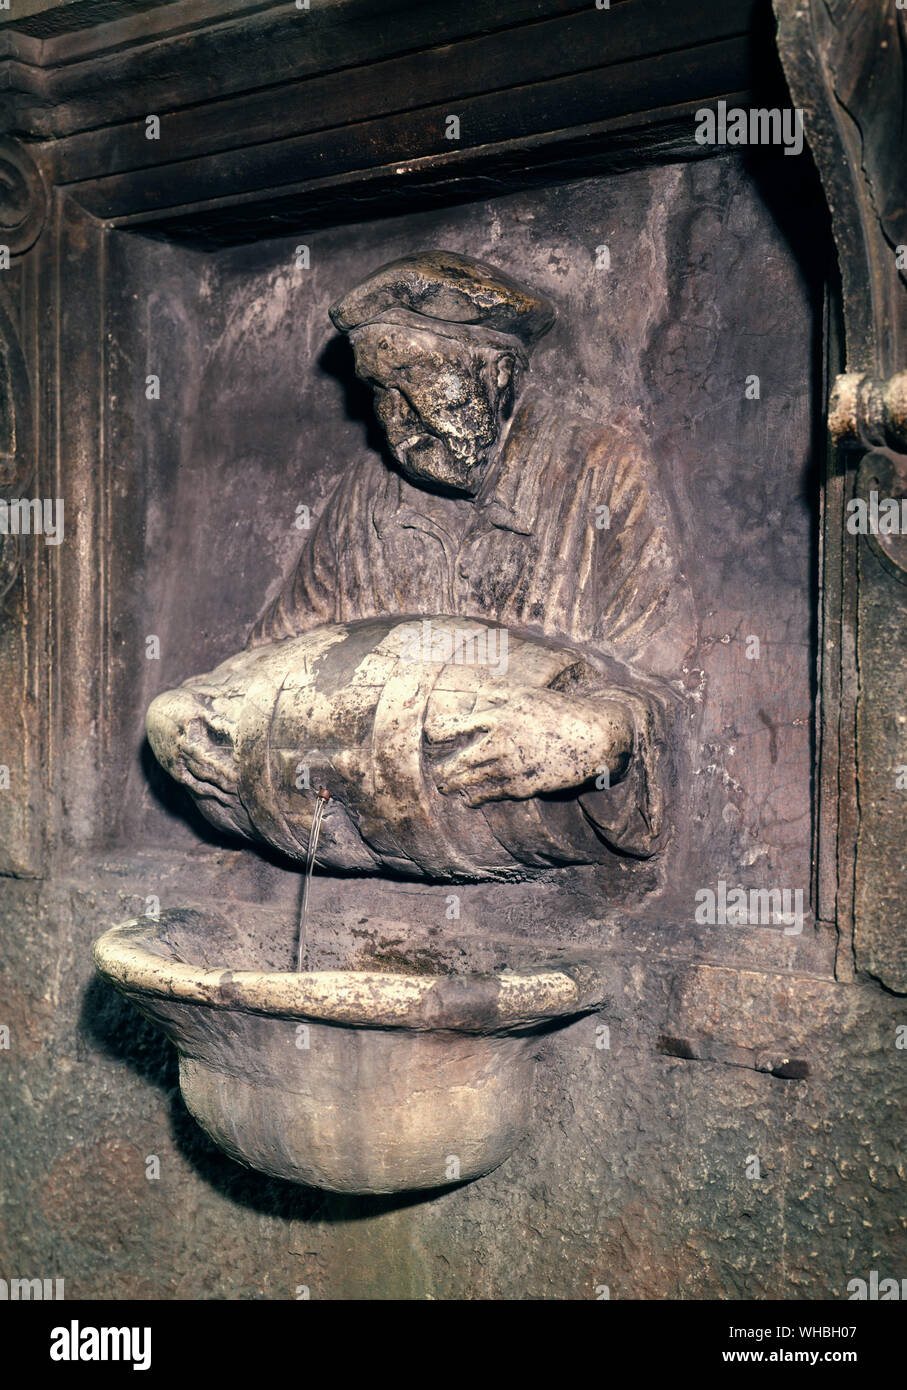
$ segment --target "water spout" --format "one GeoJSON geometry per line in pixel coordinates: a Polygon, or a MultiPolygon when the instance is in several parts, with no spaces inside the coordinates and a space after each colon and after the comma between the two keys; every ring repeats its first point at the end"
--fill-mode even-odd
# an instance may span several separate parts
{"type": "Polygon", "coordinates": [[[310,885],[321,824],[327,803],[330,799],[330,792],[322,786],[317,793],[316,804],[309,836],[305,873],[301,897],[298,932],[297,965],[297,972],[302,972],[304,968],[306,951],[308,906],[310,885]]]}

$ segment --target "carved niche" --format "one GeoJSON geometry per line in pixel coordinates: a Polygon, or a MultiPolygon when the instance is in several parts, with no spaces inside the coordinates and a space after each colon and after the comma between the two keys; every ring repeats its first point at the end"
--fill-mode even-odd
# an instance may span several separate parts
{"type": "Polygon", "coordinates": [[[693,639],[692,604],[678,552],[677,530],[643,437],[627,423],[575,419],[527,382],[533,345],[555,319],[554,305],[497,269],[451,251],[414,252],[375,271],[331,307],[331,319],[351,339],[357,376],[370,385],[391,456],[370,455],[341,478],[282,593],[259,619],[244,651],[154,701],[148,713],[149,740],[160,763],[186,787],[211,822],[304,859],[319,788],[331,793],[318,851],[320,862],[340,870],[391,870],[436,878],[489,879],[524,877],[557,865],[654,856],[670,839],[683,695],[675,676],[693,639]]]}

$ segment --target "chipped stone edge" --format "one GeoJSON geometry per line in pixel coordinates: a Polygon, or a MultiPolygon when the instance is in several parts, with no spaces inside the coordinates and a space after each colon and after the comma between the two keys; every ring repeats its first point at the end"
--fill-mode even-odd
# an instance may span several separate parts
{"type": "Polygon", "coordinates": [[[143,944],[154,935],[154,924],[147,918],[134,918],[105,932],[94,944],[94,960],[100,975],[129,996],[145,996],[288,1018],[305,1018],[364,1027],[400,1027],[490,1033],[593,1010],[607,997],[603,981],[591,963],[573,962],[562,967],[535,965],[494,975],[478,974],[449,977],[408,976],[389,972],[329,970],[298,973],[213,969],[175,961],[143,944]]]}

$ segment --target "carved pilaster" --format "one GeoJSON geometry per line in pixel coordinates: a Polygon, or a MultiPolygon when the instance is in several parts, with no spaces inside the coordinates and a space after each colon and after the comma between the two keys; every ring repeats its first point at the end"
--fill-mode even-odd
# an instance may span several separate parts
{"type": "Polygon", "coordinates": [[[33,247],[46,221],[47,193],[36,164],[25,148],[7,140],[0,141],[0,498],[3,514],[0,524],[0,710],[0,873],[27,875],[39,872],[45,818],[41,813],[41,749],[44,714],[40,693],[43,683],[37,653],[46,653],[46,644],[35,626],[44,622],[40,604],[45,559],[40,537],[18,533],[8,503],[38,496],[34,406],[28,345],[35,328],[31,269],[24,264],[25,253],[33,247]]]}
{"type": "MultiPolygon", "coordinates": [[[[907,992],[907,936],[904,905],[903,828],[907,794],[907,726],[903,719],[903,692],[907,684],[907,607],[905,603],[905,537],[850,527],[853,501],[901,500],[907,491],[907,428],[905,409],[907,353],[907,204],[904,153],[904,113],[907,94],[907,12],[890,0],[775,0],[779,50],[794,101],[804,112],[804,125],[829,206],[840,267],[847,370],[834,385],[828,417],[832,449],[824,496],[825,620],[823,631],[823,690],[835,685],[841,690],[837,770],[826,763],[824,781],[832,798],[839,798],[836,909],[845,947],[852,920],[853,963],[894,989],[907,992]],[[855,760],[857,777],[850,796],[842,793],[855,760]],[[830,682],[829,666],[840,667],[830,682]]],[[[828,738],[834,721],[826,708],[822,724],[828,738]]],[[[842,954],[838,964],[845,975],[849,964],[842,954]]]]}

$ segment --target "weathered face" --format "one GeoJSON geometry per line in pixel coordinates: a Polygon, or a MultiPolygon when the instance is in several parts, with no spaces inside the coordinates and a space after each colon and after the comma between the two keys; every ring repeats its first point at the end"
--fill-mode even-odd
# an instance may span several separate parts
{"type": "Polygon", "coordinates": [[[148,739],[159,764],[177,781],[187,788],[204,816],[219,829],[248,836],[254,833],[238,792],[238,767],[234,739],[235,730],[245,695],[242,685],[220,675],[231,667],[229,661],[213,672],[158,695],[151,703],[146,718],[148,739]]]}
{"type": "Polygon", "coordinates": [[[404,472],[415,481],[431,481],[472,494],[478,489],[487,460],[498,438],[504,402],[511,396],[515,364],[515,355],[499,348],[442,337],[429,331],[396,325],[376,324],[357,329],[350,334],[358,376],[374,388],[376,413],[384,428],[392,454],[404,472]]]}

